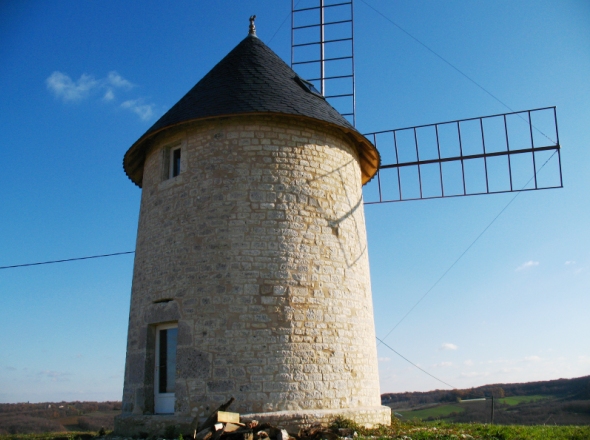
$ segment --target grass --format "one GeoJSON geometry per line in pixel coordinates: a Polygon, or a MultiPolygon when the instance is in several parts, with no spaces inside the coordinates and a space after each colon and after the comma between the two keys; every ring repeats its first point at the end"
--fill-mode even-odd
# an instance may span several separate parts
{"type": "Polygon", "coordinates": [[[429,408],[406,411],[396,411],[400,414],[407,419],[411,419],[415,418],[420,419],[425,419],[431,417],[445,417],[449,415],[454,412],[458,413],[464,411],[466,407],[455,404],[446,404],[429,408]]]}
{"type": "Polygon", "coordinates": [[[370,437],[384,439],[427,440],[434,439],[440,440],[463,439],[494,440],[585,440],[590,439],[590,426],[549,426],[541,425],[534,426],[508,425],[504,426],[474,423],[466,424],[438,422],[423,422],[417,421],[403,422],[393,418],[391,427],[381,427],[369,430],[362,428],[350,421],[344,420],[337,421],[334,427],[344,427],[353,428],[362,437],[370,437]]]}
{"type": "MultiPolygon", "coordinates": [[[[407,420],[419,419],[422,420],[430,418],[443,418],[447,417],[453,413],[460,413],[466,410],[465,404],[452,404],[441,404],[427,408],[401,411],[394,411],[403,416],[407,420]]],[[[530,396],[518,396],[494,399],[497,404],[505,404],[513,406],[523,403],[529,403],[551,398],[551,396],[535,395],[530,396]]]]}
{"type": "MultiPolygon", "coordinates": [[[[511,425],[505,426],[473,423],[467,424],[436,422],[427,423],[418,421],[404,422],[394,419],[389,427],[382,426],[372,429],[363,428],[346,419],[338,419],[331,428],[349,428],[357,432],[360,436],[355,440],[361,440],[365,438],[372,440],[378,439],[431,440],[458,440],[462,439],[483,440],[585,440],[590,439],[590,426],[549,426],[541,425],[533,426],[511,425]]],[[[92,440],[97,433],[83,432],[66,432],[60,433],[0,435],[0,440],[92,440]]]]}
{"type": "Polygon", "coordinates": [[[98,432],[78,431],[68,431],[66,432],[52,432],[44,433],[22,434],[14,434],[0,435],[0,440],[89,440],[98,436],[98,432]]]}
{"type": "Polygon", "coordinates": [[[503,404],[507,404],[513,406],[522,403],[528,403],[551,398],[551,396],[533,395],[531,396],[516,396],[496,399],[496,401],[503,404]]]}

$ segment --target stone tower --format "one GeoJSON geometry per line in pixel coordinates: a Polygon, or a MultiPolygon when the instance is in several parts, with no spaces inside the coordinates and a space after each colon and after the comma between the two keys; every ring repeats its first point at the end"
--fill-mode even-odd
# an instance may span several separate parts
{"type": "Polygon", "coordinates": [[[142,191],[130,310],[122,415],[116,419],[116,432],[126,435],[154,432],[174,423],[184,429],[194,417],[203,417],[232,396],[237,399],[231,411],[292,427],[344,416],[366,425],[390,423],[390,410],[380,404],[376,349],[364,214],[361,188],[378,169],[380,157],[374,146],[259,39],[252,32],[222,60],[128,150],[124,158],[124,171],[142,191]]]}

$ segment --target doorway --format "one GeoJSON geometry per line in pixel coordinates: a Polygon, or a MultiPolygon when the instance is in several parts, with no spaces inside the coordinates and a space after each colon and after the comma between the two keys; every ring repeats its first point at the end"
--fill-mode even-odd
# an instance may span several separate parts
{"type": "Polygon", "coordinates": [[[176,362],[177,341],[178,327],[176,323],[160,325],[156,327],[156,351],[155,374],[155,382],[154,386],[155,394],[155,414],[174,414],[175,398],[176,362]]]}

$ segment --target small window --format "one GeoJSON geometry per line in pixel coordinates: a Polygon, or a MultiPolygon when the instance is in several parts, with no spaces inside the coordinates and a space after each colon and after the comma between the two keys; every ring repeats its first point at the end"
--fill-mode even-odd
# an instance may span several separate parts
{"type": "Polygon", "coordinates": [[[295,76],[294,79],[304,90],[313,94],[323,99],[325,99],[324,97],[319,90],[315,87],[313,83],[304,79],[299,76],[295,76]]]}
{"type": "Polygon", "coordinates": [[[170,150],[170,159],[169,178],[177,177],[180,173],[181,167],[181,148],[177,147],[170,150]]]}

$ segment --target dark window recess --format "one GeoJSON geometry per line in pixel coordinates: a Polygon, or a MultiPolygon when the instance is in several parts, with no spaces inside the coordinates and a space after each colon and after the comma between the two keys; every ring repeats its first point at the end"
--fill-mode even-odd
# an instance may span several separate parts
{"type": "Polygon", "coordinates": [[[166,303],[172,301],[172,298],[163,298],[165,299],[160,299],[153,301],[153,304],[166,303]]]}
{"type": "Polygon", "coordinates": [[[177,328],[166,329],[160,330],[159,365],[159,393],[173,393],[175,389],[176,357],[177,333],[177,328]]]}
{"type": "Polygon", "coordinates": [[[172,151],[172,156],[171,177],[175,177],[179,175],[180,174],[181,158],[181,150],[182,149],[178,148],[172,151]]]}
{"type": "Polygon", "coordinates": [[[324,99],[323,95],[320,92],[311,82],[304,79],[299,76],[295,76],[294,79],[304,90],[324,99]]]}

